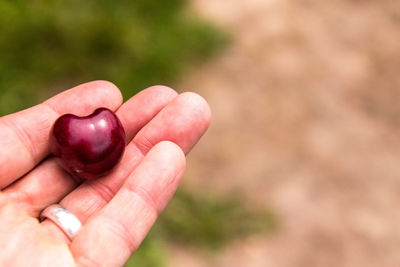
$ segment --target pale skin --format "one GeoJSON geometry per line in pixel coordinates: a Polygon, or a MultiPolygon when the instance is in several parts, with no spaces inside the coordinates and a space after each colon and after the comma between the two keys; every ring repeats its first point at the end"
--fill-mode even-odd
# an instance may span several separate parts
{"type": "Polygon", "coordinates": [[[68,90],[32,108],[0,118],[0,266],[122,266],[140,245],[160,213],[167,204],[177,188],[185,168],[185,154],[189,152],[208,127],[210,120],[210,109],[204,99],[193,93],[178,94],[168,87],[156,86],[146,89],[122,104],[121,92],[111,83],[103,81],[93,81],[68,90]],[[99,107],[106,107],[116,112],[124,127],[127,137],[127,146],[120,164],[107,176],[91,181],[81,181],[72,177],[59,167],[49,153],[49,133],[54,122],[61,114],[70,113],[80,116],[87,115],[99,107]],[[59,203],[78,217],[83,225],[76,237],[71,242],[62,231],[50,220],[39,221],[40,211],[54,203],[59,203]]]}

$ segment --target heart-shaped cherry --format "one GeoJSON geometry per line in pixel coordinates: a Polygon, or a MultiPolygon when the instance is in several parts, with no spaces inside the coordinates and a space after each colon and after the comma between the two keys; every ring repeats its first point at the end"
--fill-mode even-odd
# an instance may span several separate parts
{"type": "Polygon", "coordinates": [[[125,132],[118,118],[113,112],[106,108],[98,108],[91,115],[84,117],[80,117],[70,114],[64,115],[57,119],[53,127],[50,138],[50,142],[51,152],[55,155],[58,162],[63,168],[73,175],[85,179],[94,179],[108,174],[120,160],[125,149],[125,132]]]}

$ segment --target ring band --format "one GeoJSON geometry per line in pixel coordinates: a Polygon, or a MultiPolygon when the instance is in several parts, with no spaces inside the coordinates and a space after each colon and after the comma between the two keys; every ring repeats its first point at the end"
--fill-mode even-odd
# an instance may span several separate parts
{"type": "Polygon", "coordinates": [[[53,221],[68,237],[72,240],[75,235],[77,234],[80,229],[82,225],[78,218],[66,209],[60,205],[58,204],[52,204],[42,211],[41,215],[41,219],[47,218],[53,221]]]}

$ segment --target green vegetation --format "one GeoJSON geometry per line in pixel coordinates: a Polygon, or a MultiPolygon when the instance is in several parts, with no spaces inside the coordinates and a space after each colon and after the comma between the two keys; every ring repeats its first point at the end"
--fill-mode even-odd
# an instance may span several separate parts
{"type": "Polygon", "coordinates": [[[208,195],[191,193],[181,189],[177,193],[167,208],[165,213],[160,217],[159,226],[167,239],[195,246],[199,246],[208,249],[218,249],[233,239],[266,230],[274,229],[276,225],[275,217],[272,213],[263,211],[250,211],[240,199],[232,196],[221,199],[217,199],[208,195]]]}
{"type": "Polygon", "coordinates": [[[166,245],[164,238],[159,234],[156,226],[149,234],[143,242],[135,254],[128,261],[125,265],[125,267],[165,267],[168,260],[165,249],[166,245]]]}
{"type": "MultiPolygon", "coordinates": [[[[223,48],[227,41],[227,36],[211,24],[194,16],[185,8],[186,0],[138,0],[134,1],[122,0],[107,1],[101,0],[71,1],[41,0],[34,1],[22,0],[2,0],[0,4],[0,116],[28,107],[60,91],[86,81],[101,79],[112,81],[121,89],[126,99],[148,86],[155,84],[170,84],[176,82],[188,67],[201,63],[223,48]]],[[[268,212],[250,212],[239,199],[231,198],[223,199],[215,198],[201,194],[193,194],[181,189],[177,194],[138,251],[125,266],[156,267],[164,267],[168,259],[165,247],[170,241],[212,251],[222,247],[233,239],[262,231],[269,231],[276,226],[275,216],[268,212]]]]}
{"type": "Polygon", "coordinates": [[[277,216],[270,211],[260,210],[249,210],[240,198],[232,197],[221,198],[212,197],[208,195],[190,192],[180,188],[159,219],[142,245],[126,265],[126,267],[138,266],[163,267],[168,260],[164,246],[169,242],[192,246],[206,252],[212,252],[216,251],[235,239],[258,233],[267,233],[273,231],[278,226],[277,216]]]}
{"type": "Polygon", "coordinates": [[[133,95],[145,87],[155,84],[169,84],[177,80],[185,68],[194,63],[198,63],[211,56],[222,47],[226,41],[226,36],[212,25],[194,16],[185,7],[186,0],[139,0],[133,1],[123,0],[105,1],[101,0],[71,1],[41,0],[35,1],[21,0],[5,0],[0,2],[0,115],[16,111],[34,104],[52,94],[80,83],[97,79],[112,80],[122,91],[125,99],[133,95]]]}

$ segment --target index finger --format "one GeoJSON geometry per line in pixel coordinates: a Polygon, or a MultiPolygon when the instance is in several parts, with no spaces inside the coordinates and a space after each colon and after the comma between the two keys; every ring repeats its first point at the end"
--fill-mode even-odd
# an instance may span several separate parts
{"type": "Polygon", "coordinates": [[[176,190],[182,177],[185,166],[185,155],[178,145],[168,141],[163,141],[153,147],[135,170],[129,176],[123,186],[116,195],[103,209],[98,212],[84,225],[71,244],[71,250],[78,265],[89,266],[122,266],[128,258],[138,247],[152,226],[156,219],[176,190]]]}
{"type": "Polygon", "coordinates": [[[89,114],[96,108],[101,106],[106,107],[112,110],[116,110],[122,104],[122,96],[118,88],[110,82],[102,81],[95,81],[83,84],[61,93],[34,107],[9,115],[0,118],[0,165],[1,169],[0,176],[0,189],[5,187],[29,171],[45,157],[49,154],[49,136],[51,128],[55,120],[61,115],[67,113],[73,113],[80,116],[89,114]]]}

